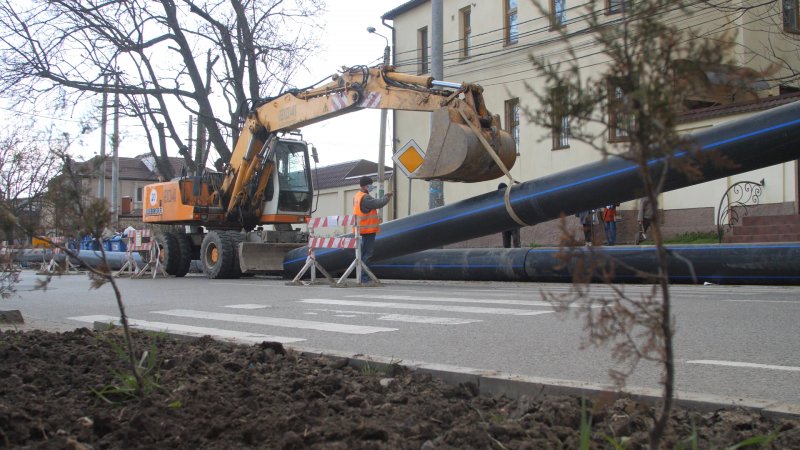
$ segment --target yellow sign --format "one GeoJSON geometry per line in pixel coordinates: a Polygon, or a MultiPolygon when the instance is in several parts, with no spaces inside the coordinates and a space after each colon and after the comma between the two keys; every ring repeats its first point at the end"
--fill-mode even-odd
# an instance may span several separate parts
{"type": "Polygon", "coordinates": [[[413,139],[412,139],[393,155],[393,159],[399,169],[408,177],[421,165],[424,159],[425,153],[417,144],[413,139]]]}
{"type": "Polygon", "coordinates": [[[42,239],[36,237],[32,237],[32,247],[35,248],[50,248],[51,244],[48,242],[42,239]]]}

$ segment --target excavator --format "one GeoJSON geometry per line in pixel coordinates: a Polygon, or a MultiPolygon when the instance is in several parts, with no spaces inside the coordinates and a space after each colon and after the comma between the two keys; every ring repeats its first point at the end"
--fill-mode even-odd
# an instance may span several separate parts
{"type": "MultiPolygon", "coordinates": [[[[499,117],[487,111],[480,85],[433,80],[429,77],[398,73],[390,66],[345,68],[317,85],[255,102],[248,113],[230,158],[222,172],[205,172],[198,176],[184,176],[168,181],[147,185],[144,190],[143,222],[151,224],[184,226],[184,232],[163,232],[155,236],[159,259],[168,274],[181,277],[188,273],[192,259],[198,259],[207,278],[238,278],[244,274],[282,270],[283,258],[287,252],[307,243],[307,234],[291,226],[306,223],[311,216],[313,195],[308,145],[297,132],[301,127],[366,108],[432,112],[430,140],[422,162],[411,178],[465,182],[477,182],[498,178],[514,165],[516,154],[514,140],[501,126],[499,117]]],[[[314,161],[317,157],[315,148],[311,147],[314,161]]]]}

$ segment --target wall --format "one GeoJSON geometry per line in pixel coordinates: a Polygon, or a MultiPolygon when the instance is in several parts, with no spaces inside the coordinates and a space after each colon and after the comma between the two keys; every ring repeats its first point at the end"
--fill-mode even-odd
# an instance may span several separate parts
{"type": "MultiPolygon", "coordinates": [[[[534,112],[540,107],[529,89],[541,89],[541,82],[528,59],[532,55],[554,61],[568,57],[564,44],[553,39],[557,34],[549,30],[548,22],[531,2],[518,2],[519,42],[511,45],[503,44],[503,2],[472,2],[464,0],[444,0],[444,72],[446,81],[476,82],[482,85],[488,108],[505,123],[504,102],[518,97],[523,108],[534,112]],[[459,9],[471,6],[473,48],[472,56],[464,59],[459,54],[459,9]]],[[[797,162],[790,162],[663,194],[659,200],[665,211],[665,230],[671,234],[714,229],[717,205],[727,188],[740,180],[767,181],[761,204],[775,205],[774,210],[791,210],[796,203],[797,179],[797,162]]],[[[601,155],[587,145],[573,141],[568,149],[553,150],[550,131],[530,124],[522,117],[520,123],[520,145],[517,161],[511,172],[516,180],[529,180],[599,160],[601,155]]],[[[692,17],[673,11],[666,21],[684,26],[692,25],[702,32],[713,30],[731,31],[729,37],[747,48],[763,50],[769,44],[768,35],[780,21],[780,1],[742,15],[734,11],[728,12],[697,6],[692,17]],[[773,22],[758,22],[764,16],[773,22]]],[[[417,74],[417,30],[423,27],[430,29],[430,3],[426,2],[392,21],[395,28],[395,61],[399,71],[417,74]]],[[[424,147],[429,137],[429,118],[424,114],[398,111],[394,114],[395,145],[401,147],[411,138],[424,147]]],[[[408,202],[411,201],[410,215],[428,209],[428,182],[413,180],[410,196],[407,179],[398,171],[397,190],[397,213],[400,218],[409,214],[408,202]]],[[[603,60],[592,37],[578,36],[571,40],[582,63],[585,80],[602,79],[603,60]]],[[[448,204],[496,189],[499,180],[477,183],[444,183],[444,201],[448,204]]],[[[786,62],[776,73],[786,73],[789,67],[800,67],[796,42],[779,33],[772,33],[772,46],[779,48],[786,62]]],[[[523,229],[523,242],[551,243],[558,241],[558,220],[523,229]]],[[[768,61],[740,48],[729,56],[756,70],[766,69],[768,61]]],[[[711,126],[737,117],[728,116],[684,125],[680,128],[688,131],[711,126]]],[[[622,216],[635,209],[635,201],[620,205],[622,216]]],[[[567,31],[580,29],[581,23],[570,23],[567,31]]],[[[568,18],[583,13],[569,9],[568,18]]],[[[765,95],[778,93],[775,88],[761,93],[765,95]]]]}

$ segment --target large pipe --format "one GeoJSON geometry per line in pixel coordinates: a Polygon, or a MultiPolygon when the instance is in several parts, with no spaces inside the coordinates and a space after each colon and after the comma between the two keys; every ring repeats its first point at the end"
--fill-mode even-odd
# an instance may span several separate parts
{"type": "MultiPolygon", "coordinates": [[[[430,250],[392,258],[372,264],[371,269],[379,278],[388,279],[553,282],[572,282],[574,260],[566,266],[558,258],[559,248],[521,249],[485,249],[458,249],[430,250]]],[[[777,243],[773,244],[683,245],[668,246],[670,283],[751,284],[800,285],[800,243],[777,243]]],[[[618,283],[642,282],[642,278],[625,267],[631,267],[650,273],[656,273],[658,267],[655,246],[615,247],[583,247],[572,249],[598,262],[614,259],[615,269],[611,282],[618,283]]]]}
{"type": "MultiPolygon", "coordinates": [[[[720,168],[709,161],[702,166],[704,180],[688,179],[686,174],[671,168],[667,172],[663,190],[668,191],[797,159],[800,155],[800,102],[795,102],[741,120],[731,121],[691,135],[701,153],[717,152],[733,163],[720,168]]],[[[618,157],[610,157],[604,160],[513,186],[510,196],[510,202],[515,212],[525,223],[532,225],[602,205],[633,200],[643,196],[641,177],[635,164],[618,157]]],[[[375,243],[374,258],[379,260],[416,252],[500,232],[519,226],[507,212],[501,190],[492,192],[383,224],[375,243]]],[[[328,271],[340,271],[353,260],[353,252],[348,250],[332,250],[317,252],[317,259],[328,271]]],[[[307,249],[299,248],[288,253],[284,261],[284,273],[291,277],[301,268],[306,258],[307,249]]],[[[651,160],[649,165],[653,173],[660,173],[666,162],[664,158],[651,160]]],[[[688,151],[677,151],[674,158],[682,159],[693,158],[688,151]]]]}

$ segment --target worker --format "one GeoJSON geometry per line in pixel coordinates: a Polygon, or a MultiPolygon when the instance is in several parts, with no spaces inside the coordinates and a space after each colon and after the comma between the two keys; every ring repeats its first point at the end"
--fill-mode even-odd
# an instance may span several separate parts
{"type": "MultiPolygon", "coordinates": [[[[373,253],[375,238],[380,229],[380,219],[378,216],[377,210],[383,207],[391,200],[393,193],[388,193],[382,198],[374,198],[368,193],[374,189],[372,177],[364,176],[359,179],[360,190],[355,194],[353,212],[357,219],[357,224],[361,237],[361,260],[367,267],[373,253]]],[[[369,276],[362,270],[360,283],[363,284],[370,282],[369,276]]]]}
{"type": "Polygon", "coordinates": [[[605,245],[609,245],[611,246],[615,245],[617,232],[616,229],[616,205],[612,204],[605,206],[602,210],[602,219],[606,236],[606,241],[605,245]]]}
{"type": "Polygon", "coordinates": [[[585,241],[585,246],[592,246],[593,229],[592,228],[593,216],[595,213],[595,209],[590,209],[592,210],[582,211],[576,214],[579,219],[582,226],[585,241]]]}
{"type": "MultiPolygon", "coordinates": [[[[520,229],[521,228],[517,227],[510,230],[506,230],[502,232],[502,240],[504,248],[521,248],[520,229]]],[[[498,190],[503,191],[507,189],[507,185],[501,182],[498,186],[498,190]]]]}
{"type": "Polygon", "coordinates": [[[647,239],[646,233],[652,223],[653,211],[652,203],[648,197],[644,197],[639,200],[638,209],[637,220],[639,227],[637,231],[637,235],[635,241],[635,245],[637,245],[641,242],[647,239]]]}

